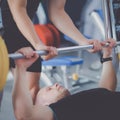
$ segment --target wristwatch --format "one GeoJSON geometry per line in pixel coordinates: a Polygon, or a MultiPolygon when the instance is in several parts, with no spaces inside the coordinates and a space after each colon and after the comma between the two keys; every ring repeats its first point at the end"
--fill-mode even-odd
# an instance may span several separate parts
{"type": "Polygon", "coordinates": [[[112,57],[105,58],[101,57],[101,63],[107,62],[108,61],[112,61],[112,57]]]}

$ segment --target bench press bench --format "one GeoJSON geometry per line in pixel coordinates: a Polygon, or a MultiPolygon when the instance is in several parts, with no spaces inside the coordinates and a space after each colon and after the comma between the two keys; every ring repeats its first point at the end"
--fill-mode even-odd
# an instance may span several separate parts
{"type": "Polygon", "coordinates": [[[65,86],[63,87],[65,87],[70,90],[73,88],[72,83],[72,79],[71,81],[72,77],[72,72],[76,72],[79,73],[79,69],[76,68],[79,68],[82,64],[83,66],[84,60],[82,58],[75,56],[60,56],[62,57],[57,57],[49,60],[47,61],[42,61],[42,68],[43,70],[41,74],[41,78],[45,84],[46,85],[51,85],[56,82],[59,82],[65,86]],[[52,67],[51,68],[51,69],[48,68],[52,67]],[[49,72],[49,76],[48,74],[49,72]],[[74,69],[76,70],[73,70],[74,69]]]}

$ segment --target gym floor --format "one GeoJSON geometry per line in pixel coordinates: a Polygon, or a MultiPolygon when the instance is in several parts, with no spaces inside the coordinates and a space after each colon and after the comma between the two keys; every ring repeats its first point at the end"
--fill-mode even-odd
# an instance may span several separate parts
{"type": "MultiPolygon", "coordinates": [[[[80,91],[92,88],[98,87],[98,83],[100,76],[101,70],[101,66],[100,66],[98,54],[91,54],[85,51],[84,52],[83,56],[84,60],[84,64],[83,64],[81,73],[90,80],[94,80],[83,84],[80,84],[78,91],[80,91]]],[[[11,75],[9,73],[9,77],[7,81],[6,85],[4,89],[4,93],[2,102],[0,116],[0,120],[15,120],[15,119],[12,106],[12,100],[11,95],[13,83],[13,79],[11,75]]],[[[118,92],[120,90],[120,86],[119,82],[120,80],[118,79],[118,84],[117,88],[118,92]]],[[[118,77],[119,79],[120,77],[120,73],[118,70],[118,77]]]]}

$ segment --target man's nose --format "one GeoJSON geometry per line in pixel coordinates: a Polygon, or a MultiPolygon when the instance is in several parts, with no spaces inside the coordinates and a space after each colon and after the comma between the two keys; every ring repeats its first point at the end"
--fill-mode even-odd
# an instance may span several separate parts
{"type": "Polygon", "coordinates": [[[55,82],[54,87],[56,87],[60,84],[56,83],[55,82]]]}

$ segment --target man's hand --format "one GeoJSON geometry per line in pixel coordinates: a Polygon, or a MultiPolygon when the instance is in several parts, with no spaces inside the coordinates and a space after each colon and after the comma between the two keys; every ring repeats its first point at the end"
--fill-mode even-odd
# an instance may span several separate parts
{"type": "Polygon", "coordinates": [[[101,45],[104,47],[102,47],[103,55],[104,58],[109,57],[111,56],[112,52],[112,48],[114,48],[116,44],[116,41],[113,39],[111,38],[106,40],[102,42],[101,41],[101,45]],[[105,48],[106,43],[108,43],[110,44],[106,47],[105,48]]]}
{"type": "Polygon", "coordinates": [[[93,45],[93,49],[87,50],[91,53],[95,53],[101,50],[102,49],[101,42],[99,40],[95,40],[91,39],[92,40],[88,40],[88,43],[93,45]]]}
{"type": "Polygon", "coordinates": [[[41,56],[44,60],[48,60],[52,58],[53,58],[58,55],[58,53],[56,47],[49,46],[45,46],[44,44],[40,45],[36,45],[36,50],[43,50],[48,51],[48,54],[43,56],[41,56]]]}
{"type": "Polygon", "coordinates": [[[101,42],[99,40],[91,39],[86,39],[79,45],[93,45],[93,48],[88,50],[90,53],[95,53],[101,50],[102,48],[101,42]]]}
{"type": "Polygon", "coordinates": [[[25,68],[26,69],[32,65],[37,59],[39,56],[39,55],[34,52],[36,51],[32,51],[34,50],[30,47],[25,47],[20,49],[15,53],[20,53],[24,55],[26,57],[21,59],[16,59],[15,62],[16,66],[20,68],[25,68]]]}

